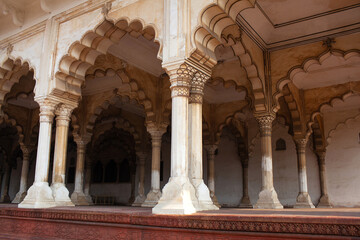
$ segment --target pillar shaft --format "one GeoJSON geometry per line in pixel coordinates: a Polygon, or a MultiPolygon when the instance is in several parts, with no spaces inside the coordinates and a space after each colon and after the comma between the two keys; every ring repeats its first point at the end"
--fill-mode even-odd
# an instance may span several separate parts
{"type": "Polygon", "coordinates": [[[272,122],[275,117],[273,114],[266,114],[255,117],[259,124],[261,139],[261,150],[262,158],[261,162],[262,180],[262,188],[259,194],[259,198],[257,202],[254,206],[254,208],[283,208],[278,199],[277,194],[274,188],[273,181],[273,175],[272,152],[271,140],[272,122]]]}
{"type": "Polygon", "coordinates": [[[152,210],[153,213],[158,214],[190,214],[196,212],[195,205],[198,204],[194,187],[190,182],[188,175],[188,102],[190,83],[192,76],[192,67],[184,63],[180,65],[176,64],[166,67],[169,77],[170,75],[172,103],[171,146],[171,175],[169,181],[163,189],[161,198],[156,206],[152,210]]]}
{"type": "Polygon", "coordinates": [[[71,113],[73,109],[62,104],[56,111],[56,128],[55,145],[54,156],[53,177],[51,187],[55,201],[57,206],[75,206],[72,202],[69,197],[69,192],[65,185],[66,158],[67,154],[68,131],[71,113]]]}
{"type": "Polygon", "coordinates": [[[33,185],[29,189],[27,194],[23,201],[19,205],[20,208],[37,208],[52,207],[56,205],[50,188],[48,182],[49,160],[50,154],[51,136],[52,124],[54,116],[54,110],[56,105],[57,104],[47,99],[39,99],[38,102],[40,106],[40,125],[38,143],[36,162],[35,173],[35,179],[33,185]]]}
{"type": "Polygon", "coordinates": [[[7,163],[6,165],[5,174],[3,176],[3,185],[4,185],[2,189],[1,195],[0,202],[4,203],[8,203],[10,202],[10,198],[8,193],[9,189],[9,185],[11,176],[11,165],[10,167],[7,163]]]}
{"type": "Polygon", "coordinates": [[[210,196],[214,204],[218,207],[222,206],[218,203],[218,202],[217,198],[215,194],[215,152],[218,147],[217,145],[206,145],[205,148],[207,151],[207,162],[208,160],[207,173],[208,185],[210,193],[210,196]]]}
{"type": "Polygon", "coordinates": [[[71,198],[72,202],[76,205],[89,205],[89,203],[83,190],[84,188],[84,170],[85,160],[86,146],[90,140],[90,136],[81,137],[76,135],[74,139],[77,144],[77,158],[76,165],[75,186],[73,194],[72,192],[71,198]]]}
{"type": "Polygon", "coordinates": [[[207,78],[202,79],[201,85],[196,81],[193,82],[194,84],[191,89],[191,93],[189,101],[189,177],[191,182],[194,186],[196,191],[196,196],[199,202],[198,209],[199,211],[204,210],[217,210],[219,207],[215,206],[210,196],[210,192],[208,188],[205,184],[203,180],[203,157],[202,134],[202,99],[203,85],[207,78]]]}
{"type": "Polygon", "coordinates": [[[21,149],[23,154],[22,169],[21,173],[20,186],[19,192],[16,195],[12,203],[18,203],[22,202],[26,195],[27,189],[27,184],[29,169],[29,161],[30,155],[33,149],[31,146],[29,146],[21,145],[21,149]]]}
{"type": "Polygon", "coordinates": [[[306,148],[307,140],[306,138],[302,138],[300,139],[295,139],[296,147],[297,151],[298,165],[299,189],[299,194],[298,194],[296,203],[294,207],[295,208],[314,208],[314,206],[311,201],[311,199],[308,193],[307,179],[306,164],[306,156],[305,152],[306,148]]]}
{"type": "Polygon", "coordinates": [[[241,161],[242,165],[242,171],[243,189],[243,194],[239,207],[246,208],[250,208],[252,207],[249,196],[248,189],[248,159],[245,159],[241,161]]]}
{"type": "Polygon", "coordinates": [[[92,172],[92,164],[89,158],[85,162],[85,182],[84,191],[85,197],[89,205],[93,205],[93,202],[90,193],[91,176],[92,172]]]}
{"type": "Polygon", "coordinates": [[[143,152],[138,152],[137,155],[139,160],[138,163],[139,175],[138,190],[138,194],[135,199],[134,204],[133,202],[132,206],[141,206],[144,202],[146,198],[145,193],[144,187],[145,179],[145,162],[146,156],[147,154],[143,152]]]}
{"type": "Polygon", "coordinates": [[[148,131],[151,135],[152,141],[152,155],[151,178],[151,187],[150,191],[147,195],[146,199],[142,205],[144,207],[154,207],[158,202],[161,196],[160,183],[160,163],[161,149],[162,135],[166,132],[166,128],[165,126],[161,127],[150,126],[149,128],[148,126],[148,131]]]}
{"type": "Polygon", "coordinates": [[[318,157],[319,170],[320,184],[321,192],[321,196],[319,202],[317,206],[319,208],[331,208],[332,206],[331,201],[330,201],[327,189],[326,174],[326,167],[325,162],[326,152],[324,151],[318,151],[316,153],[318,157]]]}

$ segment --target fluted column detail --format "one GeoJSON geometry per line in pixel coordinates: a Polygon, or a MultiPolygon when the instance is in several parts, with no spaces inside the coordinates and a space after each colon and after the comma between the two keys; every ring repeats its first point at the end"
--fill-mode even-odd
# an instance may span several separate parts
{"type": "Polygon", "coordinates": [[[57,103],[47,99],[36,99],[40,106],[40,124],[37,154],[35,172],[35,179],[33,185],[29,189],[27,194],[23,201],[19,205],[20,208],[39,208],[52,207],[56,206],[53,195],[48,183],[48,176],[50,155],[51,135],[52,126],[54,115],[55,107],[57,103]]]}
{"type": "Polygon", "coordinates": [[[22,202],[25,197],[27,193],[27,184],[29,169],[29,161],[30,155],[33,150],[33,146],[26,145],[22,145],[20,146],[23,154],[22,169],[21,173],[20,186],[19,192],[16,195],[12,203],[18,203],[22,202]]]}
{"type": "Polygon", "coordinates": [[[314,206],[311,200],[310,196],[308,192],[307,178],[306,165],[306,150],[307,138],[300,138],[294,140],[296,145],[298,163],[298,167],[299,189],[299,193],[296,200],[296,205],[295,203],[294,208],[314,208],[314,206]]]}
{"type": "Polygon", "coordinates": [[[215,152],[218,147],[217,145],[205,145],[205,148],[207,152],[207,159],[208,163],[207,170],[207,175],[208,181],[207,181],[210,193],[210,196],[214,204],[219,208],[222,206],[219,203],[215,194],[215,152]]]}
{"type": "Polygon", "coordinates": [[[256,119],[258,122],[260,130],[261,142],[261,150],[262,158],[261,162],[262,180],[262,188],[259,194],[259,198],[257,202],[254,206],[254,208],[267,208],[271,209],[276,208],[284,208],[279,201],[277,194],[274,188],[273,181],[273,173],[272,152],[271,137],[272,127],[272,123],[275,118],[275,114],[266,113],[268,114],[264,114],[256,116],[256,119]]]}
{"type": "Polygon", "coordinates": [[[162,137],[163,135],[166,131],[166,125],[160,127],[154,126],[148,126],[147,128],[149,133],[150,133],[152,140],[152,154],[151,177],[151,188],[149,192],[146,197],[146,199],[142,205],[144,207],[154,207],[158,202],[161,196],[160,183],[160,163],[161,149],[162,137]]]}
{"type": "Polygon", "coordinates": [[[66,160],[67,152],[68,133],[70,118],[73,108],[69,106],[64,105],[60,105],[56,111],[56,134],[55,139],[54,162],[52,179],[51,190],[52,188],[54,198],[57,206],[75,206],[72,202],[69,197],[69,192],[65,185],[66,160]]]}
{"type": "Polygon", "coordinates": [[[319,170],[320,181],[321,195],[317,208],[332,208],[332,205],[328,194],[327,187],[326,168],[326,152],[325,150],[323,151],[317,151],[316,154],[318,158],[319,170]]]}
{"type": "Polygon", "coordinates": [[[72,202],[76,205],[90,205],[87,199],[83,189],[84,189],[84,169],[85,161],[86,145],[90,142],[91,136],[87,134],[88,135],[82,136],[75,135],[74,139],[77,144],[77,158],[76,165],[75,186],[73,194],[72,192],[71,198],[72,202]]]}

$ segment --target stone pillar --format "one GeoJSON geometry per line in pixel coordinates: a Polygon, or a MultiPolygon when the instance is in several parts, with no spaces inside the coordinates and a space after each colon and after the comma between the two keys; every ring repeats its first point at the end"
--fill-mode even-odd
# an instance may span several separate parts
{"type": "Polygon", "coordinates": [[[171,145],[171,171],[169,181],[163,189],[161,198],[156,206],[151,210],[155,214],[188,214],[195,213],[196,209],[194,205],[198,204],[194,187],[191,183],[188,176],[188,102],[190,83],[192,75],[191,68],[186,64],[176,65],[167,66],[167,72],[170,77],[172,102],[171,145]]]}
{"type": "Polygon", "coordinates": [[[74,206],[69,197],[69,192],[65,185],[66,160],[67,152],[68,132],[71,113],[73,109],[62,104],[56,111],[56,132],[55,143],[54,158],[54,162],[51,187],[56,205],[59,206],[74,206]]]}
{"type": "Polygon", "coordinates": [[[210,196],[214,204],[219,208],[222,206],[219,204],[215,194],[215,152],[218,147],[217,145],[206,145],[205,148],[207,151],[208,168],[207,166],[208,173],[207,175],[208,181],[208,185],[210,193],[210,196]]]}
{"type": "Polygon", "coordinates": [[[254,208],[269,209],[278,209],[283,207],[279,201],[277,194],[274,188],[273,181],[273,173],[272,154],[271,135],[272,127],[272,123],[275,118],[273,114],[268,113],[266,114],[256,116],[256,119],[258,122],[260,130],[261,142],[262,164],[261,163],[262,169],[262,188],[259,194],[259,198],[257,202],[254,206],[254,208]]]}
{"type": "Polygon", "coordinates": [[[74,139],[77,144],[77,155],[76,168],[75,183],[75,187],[74,191],[71,196],[71,201],[76,205],[89,205],[89,203],[83,190],[84,188],[84,168],[85,160],[86,146],[89,142],[90,140],[90,136],[81,137],[77,135],[74,139]]]}
{"type": "Polygon", "coordinates": [[[3,203],[10,203],[10,197],[8,193],[10,180],[11,176],[11,167],[10,165],[6,163],[5,170],[5,174],[3,176],[3,184],[4,186],[1,193],[0,202],[3,203]]]}
{"type": "Polygon", "coordinates": [[[143,152],[138,152],[136,153],[139,159],[139,165],[138,163],[139,171],[139,177],[138,190],[138,194],[135,199],[134,204],[133,202],[132,206],[141,206],[144,202],[146,198],[145,193],[144,187],[145,179],[145,162],[147,154],[143,152]]]}
{"type": "Polygon", "coordinates": [[[209,77],[197,71],[192,79],[190,92],[189,103],[189,178],[194,187],[196,191],[196,196],[199,202],[197,210],[199,211],[204,210],[217,210],[219,209],[213,202],[210,196],[210,192],[208,188],[205,184],[203,180],[203,160],[202,125],[202,114],[203,92],[204,85],[209,77]]]}
{"type": "Polygon", "coordinates": [[[131,192],[130,197],[128,201],[129,205],[132,205],[134,203],[135,199],[135,189],[136,173],[136,169],[133,163],[130,168],[131,174],[131,180],[130,178],[131,184],[131,192]]]}
{"type": "Polygon", "coordinates": [[[160,163],[161,149],[162,137],[163,135],[166,131],[166,126],[162,127],[150,126],[152,127],[148,127],[148,131],[151,135],[152,141],[152,155],[151,178],[151,187],[150,191],[147,195],[146,199],[142,205],[144,207],[154,207],[158,202],[161,196],[160,183],[160,163]]]}
{"type": "Polygon", "coordinates": [[[332,205],[328,195],[326,179],[326,169],[325,164],[326,152],[325,150],[323,151],[317,151],[316,153],[318,157],[319,171],[320,179],[321,195],[317,208],[332,208],[332,205]]]}
{"type": "MultiPolygon", "coordinates": [[[[92,198],[90,194],[91,175],[92,173],[92,161],[89,159],[88,158],[86,162],[85,160],[85,182],[84,191],[85,197],[89,205],[93,205],[94,204],[92,200],[92,198]]],[[[86,154],[85,155],[86,157],[86,154]]]]}
{"type": "Polygon", "coordinates": [[[247,158],[241,160],[242,168],[243,186],[243,194],[239,207],[242,208],[252,208],[251,202],[249,197],[248,188],[248,165],[249,159],[247,158]]]}
{"type": "Polygon", "coordinates": [[[306,148],[307,140],[306,138],[302,138],[300,139],[295,139],[296,148],[297,152],[298,166],[299,188],[299,193],[297,197],[296,203],[293,208],[314,208],[314,206],[308,193],[307,177],[306,168],[306,157],[305,152],[306,148]]]}
{"type": "Polygon", "coordinates": [[[53,195],[48,183],[49,159],[50,152],[52,124],[54,116],[55,103],[43,99],[38,101],[40,108],[40,124],[38,144],[36,163],[35,174],[35,179],[33,185],[29,189],[26,196],[22,202],[18,206],[21,208],[41,208],[52,207],[56,206],[53,195]]]}
{"type": "Polygon", "coordinates": [[[23,154],[22,169],[21,173],[20,186],[19,192],[16,195],[12,203],[18,203],[22,202],[26,195],[27,191],[27,184],[29,169],[29,161],[30,155],[34,147],[26,145],[21,145],[21,149],[23,154]]]}

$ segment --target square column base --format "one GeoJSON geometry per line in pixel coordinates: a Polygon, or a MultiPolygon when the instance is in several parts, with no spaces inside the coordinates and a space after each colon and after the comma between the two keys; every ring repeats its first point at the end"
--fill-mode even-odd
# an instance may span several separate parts
{"type": "Polygon", "coordinates": [[[253,205],[252,205],[248,196],[244,197],[243,196],[239,205],[239,208],[253,208],[253,205]]]}
{"type": "Polygon", "coordinates": [[[140,206],[145,207],[152,207],[156,206],[156,205],[160,199],[162,194],[161,195],[161,191],[158,189],[156,190],[150,190],[150,191],[147,195],[146,199],[142,205],[140,206]]]}
{"type": "Polygon", "coordinates": [[[274,188],[273,188],[269,190],[268,189],[262,190],[259,194],[259,198],[257,202],[253,207],[255,209],[283,209],[283,207],[281,203],[280,203],[278,199],[277,194],[274,188]]]}
{"type": "Polygon", "coordinates": [[[141,207],[144,202],[146,199],[145,195],[140,195],[136,196],[134,203],[131,205],[137,207],[141,207]]]}
{"type": "Polygon", "coordinates": [[[87,201],[89,205],[94,205],[92,198],[90,195],[86,195],[85,193],[86,202],[87,201]]]}
{"type": "Polygon", "coordinates": [[[86,198],[85,194],[82,192],[73,192],[71,196],[71,200],[73,204],[74,203],[77,206],[86,206],[90,205],[86,198]]]}
{"type": "Polygon", "coordinates": [[[331,208],[333,207],[331,203],[330,202],[328,195],[322,195],[317,206],[317,208],[331,208]]]}
{"type": "Polygon", "coordinates": [[[26,191],[22,192],[19,191],[16,195],[12,202],[13,203],[17,203],[17,204],[23,201],[27,194],[27,193],[26,191]]]}
{"type": "Polygon", "coordinates": [[[171,177],[168,182],[163,189],[162,196],[159,201],[157,205],[152,209],[152,214],[180,214],[182,215],[195,213],[198,202],[196,196],[195,190],[189,179],[186,177],[171,177]]]}
{"type": "Polygon", "coordinates": [[[197,209],[196,208],[197,211],[214,210],[219,210],[219,206],[218,208],[213,202],[210,196],[210,192],[208,188],[205,184],[203,180],[204,179],[191,179],[191,181],[194,186],[196,192],[196,196],[199,202],[199,205],[197,209]]]}
{"type": "Polygon", "coordinates": [[[56,206],[75,206],[73,202],[70,200],[69,196],[69,192],[68,190],[63,183],[53,183],[51,186],[52,191],[56,206]]]}
{"type": "Polygon", "coordinates": [[[22,202],[17,206],[20,208],[45,208],[54,207],[56,206],[52,193],[52,191],[47,182],[34,182],[34,183],[29,189],[26,196],[22,202]]]}
{"type": "Polygon", "coordinates": [[[294,204],[294,208],[315,208],[315,206],[314,206],[308,193],[299,193],[298,197],[297,195],[297,200],[295,206],[294,204]]]}

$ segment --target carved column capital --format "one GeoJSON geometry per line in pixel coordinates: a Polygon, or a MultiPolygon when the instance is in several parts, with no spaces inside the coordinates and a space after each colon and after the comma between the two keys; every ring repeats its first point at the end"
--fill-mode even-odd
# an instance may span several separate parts
{"type": "Polygon", "coordinates": [[[297,152],[300,153],[305,153],[305,151],[308,139],[306,138],[296,138],[294,139],[296,146],[297,152]]]}
{"type": "Polygon", "coordinates": [[[174,97],[181,96],[188,97],[190,89],[191,81],[194,71],[192,67],[184,62],[182,63],[177,63],[164,66],[170,78],[171,87],[170,85],[171,92],[171,96],[174,97]]]}
{"type": "Polygon", "coordinates": [[[56,122],[57,126],[68,126],[70,121],[70,119],[72,112],[75,109],[71,106],[69,106],[62,104],[56,108],[55,113],[57,117],[56,118],[56,122]]]}
{"type": "Polygon", "coordinates": [[[275,114],[267,113],[265,114],[263,114],[255,116],[256,119],[259,125],[260,131],[260,135],[263,136],[271,136],[272,124],[272,123],[275,118],[275,114]]]}
{"type": "Polygon", "coordinates": [[[23,154],[23,158],[25,158],[25,156],[28,157],[29,157],[29,156],[34,149],[34,146],[30,145],[28,145],[20,144],[20,148],[23,154]]]}
{"type": "Polygon", "coordinates": [[[318,161],[320,165],[325,165],[326,156],[326,152],[325,150],[323,151],[316,151],[316,155],[318,156],[318,161]]]}
{"type": "Polygon", "coordinates": [[[190,94],[189,103],[198,103],[202,104],[203,102],[203,92],[205,83],[207,82],[210,77],[210,76],[200,71],[197,71],[193,76],[191,83],[190,94]]]}
{"type": "Polygon", "coordinates": [[[161,142],[162,137],[163,135],[167,130],[167,125],[165,124],[155,125],[157,124],[151,124],[151,123],[147,125],[147,130],[150,134],[152,139],[153,145],[155,141],[156,142],[161,142]]]}
{"type": "Polygon", "coordinates": [[[212,144],[210,145],[204,145],[204,147],[209,155],[214,155],[216,150],[218,149],[218,145],[212,144]]]}
{"type": "Polygon", "coordinates": [[[137,151],[136,154],[138,158],[139,162],[140,166],[141,165],[145,164],[145,161],[148,154],[145,152],[137,151]]]}
{"type": "Polygon", "coordinates": [[[40,107],[40,115],[39,113],[40,118],[39,120],[41,124],[41,122],[45,122],[52,123],[55,115],[55,107],[56,107],[58,103],[50,99],[44,98],[38,98],[40,99],[35,99],[38,103],[40,107]]]}
{"type": "Polygon", "coordinates": [[[89,133],[87,133],[82,135],[74,134],[74,140],[77,144],[78,148],[80,146],[85,147],[91,140],[92,135],[89,133]]]}

